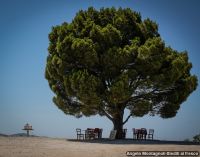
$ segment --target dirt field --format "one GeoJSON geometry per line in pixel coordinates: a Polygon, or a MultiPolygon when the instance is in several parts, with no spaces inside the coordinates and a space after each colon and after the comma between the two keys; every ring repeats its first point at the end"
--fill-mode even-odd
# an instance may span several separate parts
{"type": "Polygon", "coordinates": [[[59,139],[48,138],[36,137],[0,137],[0,157],[126,157],[126,152],[129,151],[200,151],[200,145],[190,145],[175,143],[177,144],[170,144],[167,142],[145,142],[129,140],[129,141],[124,140],[114,141],[89,141],[85,142],[73,140],[59,139]]]}

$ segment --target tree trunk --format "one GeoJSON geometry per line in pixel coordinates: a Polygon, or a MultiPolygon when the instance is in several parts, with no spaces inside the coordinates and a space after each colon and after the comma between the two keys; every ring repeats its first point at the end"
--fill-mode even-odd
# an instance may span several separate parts
{"type": "Polygon", "coordinates": [[[113,120],[114,130],[117,130],[116,139],[122,139],[123,137],[123,116],[117,116],[119,117],[115,117],[113,120]]]}

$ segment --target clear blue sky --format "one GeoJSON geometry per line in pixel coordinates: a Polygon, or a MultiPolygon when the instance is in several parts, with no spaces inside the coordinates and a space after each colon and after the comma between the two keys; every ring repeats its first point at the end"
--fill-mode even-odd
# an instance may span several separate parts
{"type": "MultiPolygon", "coordinates": [[[[77,119],[71,116],[66,115],[52,103],[53,94],[50,89],[47,82],[44,77],[44,71],[46,62],[48,42],[48,34],[51,30],[51,26],[59,25],[65,21],[70,22],[78,10],[83,9],[87,9],[90,5],[98,9],[102,7],[129,7],[134,10],[141,12],[143,19],[148,17],[156,21],[159,25],[159,31],[166,44],[179,51],[187,50],[191,62],[193,63],[192,74],[197,75],[200,81],[200,65],[199,61],[200,57],[200,1],[196,0],[130,0],[84,0],[86,1],[76,0],[71,1],[63,0],[1,0],[0,3],[0,93],[0,133],[4,133],[9,134],[22,132],[22,128],[26,122],[30,122],[35,130],[33,134],[55,137],[75,138],[75,128],[100,127],[104,129],[103,134],[104,137],[108,136],[110,131],[113,127],[111,122],[104,117],[94,116],[86,118],[77,119]]],[[[185,103],[183,103],[176,117],[171,119],[162,119],[157,116],[153,117],[146,116],[142,118],[132,118],[125,126],[128,130],[128,137],[132,137],[131,129],[144,127],[155,129],[155,138],[170,140],[183,140],[187,138],[191,138],[198,133],[200,133],[200,88],[198,87],[196,91],[192,93],[185,103]]]]}

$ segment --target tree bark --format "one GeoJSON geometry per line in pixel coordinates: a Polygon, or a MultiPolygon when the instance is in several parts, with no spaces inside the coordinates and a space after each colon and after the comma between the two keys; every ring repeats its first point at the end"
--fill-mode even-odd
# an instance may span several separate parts
{"type": "Polygon", "coordinates": [[[123,137],[123,117],[124,111],[122,110],[120,114],[117,114],[114,118],[113,116],[113,120],[114,130],[117,130],[116,139],[122,139],[123,137]]]}
{"type": "Polygon", "coordinates": [[[123,123],[121,121],[115,120],[113,122],[114,126],[114,130],[117,130],[116,139],[122,139],[123,138],[122,133],[123,135],[123,123]]]}

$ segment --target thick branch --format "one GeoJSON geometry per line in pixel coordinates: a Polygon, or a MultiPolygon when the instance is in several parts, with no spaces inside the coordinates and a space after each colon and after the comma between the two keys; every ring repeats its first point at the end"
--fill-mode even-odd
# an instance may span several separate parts
{"type": "Polygon", "coordinates": [[[113,121],[113,119],[106,111],[102,109],[103,113],[107,116],[106,117],[112,121],[113,121]]]}
{"type": "Polygon", "coordinates": [[[133,86],[133,82],[136,81],[135,84],[136,85],[132,88],[136,89],[139,85],[139,81],[141,80],[141,76],[138,76],[137,80],[132,80],[130,83],[130,87],[133,86]]]}
{"type": "Polygon", "coordinates": [[[123,123],[123,125],[129,120],[132,115],[132,113],[129,114],[129,115],[123,123]]]}
{"type": "Polygon", "coordinates": [[[131,98],[133,99],[130,100],[134,100],[142,98],[149,97],[149,98],[157,96],[162,94],[166,94],[172,91],[174,89],[172,88],[173,89],[168,88],[170,89],[161,90],[155,89],[150,92],[143,94],[138,95],[131,98]]]}

